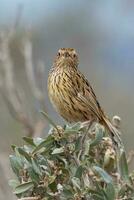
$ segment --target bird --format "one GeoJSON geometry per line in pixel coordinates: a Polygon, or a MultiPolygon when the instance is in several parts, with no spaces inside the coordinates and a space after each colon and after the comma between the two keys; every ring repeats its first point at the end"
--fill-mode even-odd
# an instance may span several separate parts
{"type": "Polygon", "coordinates": [[[119,131],[115,128],[107,116],[102,109],[98,101],[93,89],[88,81],[78,68],[79,62],[78,54],[74,48],[61,48],[58,52],[54,61],[51,69],[48,76],[48,92],[50,100],[53,106],[58,113],[67,121],[71,123],[80,122],[92,121],[97,122],[103,125],[108,131],[115,145],[119,145],[121,142],[119,131]]]}

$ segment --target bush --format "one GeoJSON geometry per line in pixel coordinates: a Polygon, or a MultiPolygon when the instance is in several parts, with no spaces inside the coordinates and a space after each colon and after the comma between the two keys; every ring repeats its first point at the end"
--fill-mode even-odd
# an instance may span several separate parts
{"type": "Polygon", "coordinates": [[[73,125],[57,126],[52,122],[50,123],[54,126],[49,130],[48,136],[44,139],[40,138],[33,138],[24,137],[23,139],[25,143],[23,147],[12,146],[15,154],[10,156],[10,160],[13,171],[18,179],[14,180],[10,180],[10,185],[14,188],[14,192],[18,198],[25,199],[35,199],[52,200],[52,199],[65,200],[130,200],[134,199],[133,174],[128,174],[128,167],[125,154],[123,147],[117,151],[114,146],[111,139],[108,136],[103,126],[97,123],[90,124],[84,123],[77,123],[73,125]]]}

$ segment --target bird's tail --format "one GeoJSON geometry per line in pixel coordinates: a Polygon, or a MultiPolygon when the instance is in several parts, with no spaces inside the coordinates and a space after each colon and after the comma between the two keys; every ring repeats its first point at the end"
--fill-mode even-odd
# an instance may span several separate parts
{"type": "Polygon", "coordinates": [[[103,120],[102,118],[104,126],[107,128],[114,143],[117,147],[121,147],[123,145],[122,142],[121,137],[120,139],[120,134],[119,130],[116,129],[118,128],[115,128],[109,119],[104,115],[103,116],[103,120]]]}

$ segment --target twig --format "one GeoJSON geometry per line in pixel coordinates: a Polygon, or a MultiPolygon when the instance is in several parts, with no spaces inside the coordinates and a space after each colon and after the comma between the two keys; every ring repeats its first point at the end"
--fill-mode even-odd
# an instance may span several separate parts
{"type": "Polygon", "coordinates": [[[44,96],[42,92],[38,86],[37,85],[34,71],[32,55],[33,51],[32,43],[30,39],[29,37],[28,39],[28,36],[23,39],[23,44],[22,53],[24,57],[25,64],[25,68],[28,81],[34,96],[39,102],[43,102],[44,96]]]}
{"type": "Polygon", "coordinates": [[[43,95],[45,93],[44,88],[45,81],[43,80],[45,80],[44,75],[45,77],[45,64],[44,63],[40,58],[37,62],[37,68],[35,69],[36,79],[38,86],[40,89],[43,95]]]}
{"type": "Polygon", "coordinates": [[[127,158],[128,156],[127,163],[130,164],[130,161],[131,163],[134,157],[134,150],[131,150],[128,154],[127,158]]]}
{"type": "Polygon", "coordinates": [[[82,136],[81,141],[81,148],[79,149],[81,149],[78,155],[78,159],[79,161],[84,151],[84,145],[85,143],[84,142],[86,138],[88,132],[92,125],[94,121],[95,120],[90,120],[92,121],[86,122],[83,123],[87,123],[88,126],[87,129],[86,133],[82,136]]]}
{"type": "Polygon", "coordinates": [[[19,200],[39,200],[41,198],[39,197],[25,197],[18,199],[19,200]]]}
{"type": "Polygon", "coordinates": [[[1,32],[0,37],[1,42],[0,57],[3,68],[4,74],[3,82],[3,86],[7,87],[5,89],[5,91],[1,86],[1,92],[6,104],[7,104],[9,111],[13,117],[19,121],[24,125],[27,130],[29,134],[30,135],[28,136],[33,135],[33,129],[30,120],[24,111],[23,107],[20,101],[19,96],[16,89],[14,79],[15,81],[14,74],[14,73],[12,61],[10,55],[9,47],[10,41],[11,38],[4,34],[4,32],[1,32]],[[7,95],[6,93],[7,91],[7,95]]]}
{"type": "MultiPolygon", "coordinates": [[[[8,31],[9,32],[3,31],[0,32],[0,60],[1,64],[0,66],[3,73],[3,77],[0,73],[0,91],[5,102],[12,117],[17,120],[23,125],[27,132],[28,136],[33,136],[33,137],[41,135],[46,123],[42,120],[41,119],[34,121],[34,123],[31,122],[32,117],[27,114],[30,113],[26,110],[28,109],[24,107],[26,100],[24,91],[22,96],[22,93],[21,88],[18,87],[18,84],[15,79],[16,75],[13,67],[14,67],[10,53],[10,44],[12,40],[16,33],[16,29],[18,26],[20,22],[22,14],[23,9],[23,5],[19,4],[16,14],[15,19],[13,24],[8,31]]],[[[25,39],[23,41],[23,50],[22,52],[24,57],[24,61],[26,72],[27,78],[32,92],[34,97],[39,103],[39,104],[43,107],[38,109],[42,109],[46,111],[44,101],[44,97],[43,86],[42,84],[42,88],[38,86],[35,72],[34,71],[33,60],[32,56],[33,50],[32,43],[28,35],[25,35],[25,39]]],[[[44,79],[43,75],[44,71],[43,62],[38,63],[39,66],[38,73],[41,77],[41,83],[43,84],[44,79]]]]}

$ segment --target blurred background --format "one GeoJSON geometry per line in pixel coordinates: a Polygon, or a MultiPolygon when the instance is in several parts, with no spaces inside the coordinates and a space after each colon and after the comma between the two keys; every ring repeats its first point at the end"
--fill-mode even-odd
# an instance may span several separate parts
{"type": "Polygon", "coordinates": [[[78,68],[85,74],[92,85],[99,100],[102,106],[111,119],[114,114],[120,116],[122,120],[121,124],[123,132],[122,135],[127,152],[134,148],[134,124],[133,120],[134,110],[134,26],[134,0],[114,0],[110,1],[104,0],[103,1],[81,0],[74,1],[70,0],[67,1],[59,0],[52,1],[48,0],[0,0],[0,128],[0,200],[8,200],[6,199],[14,200],[15,199],[8,184],[8,179],[13,176],[9,166],[9,155],[12,153],[11,144],[22,145],[22,136],[44,137],[47,133],[49,125],[41,115],[38,110],[45,110],[57,125],[65,123],[56,113],[49,102],[47,94],[47,81],[48,73],[58,49],[62,47],[69,47],[76,48],[79,55],[80,64],[78,68]]]}

